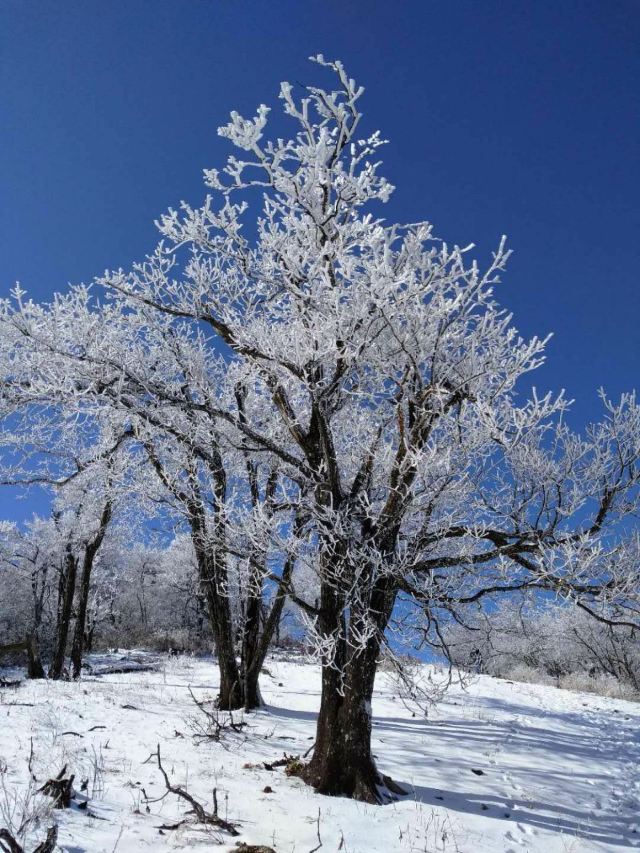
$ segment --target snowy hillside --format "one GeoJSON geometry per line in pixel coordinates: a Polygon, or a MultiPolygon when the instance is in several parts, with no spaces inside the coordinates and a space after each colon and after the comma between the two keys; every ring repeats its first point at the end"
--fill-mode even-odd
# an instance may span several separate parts
{"type": "Polygon", "coordinates": [[[319,695],[319,668],[312,665],[271,660],[261,682],[268,709],[243,717],[246,725],[216,741],[194,739],[195,720],[205,721],[188,690],[200,701],[214,696],[216,669],[210,660],[156,657],[158,671],[90,676],[79,683],[27,682],[17,689],[0,689],[0,764],[1,768],[0,824],[8,822],[16,794],[26,791],[31,738],[33,742],[32,768],[39,785],[68,765],[78,793],[70,809],[54,812],[60,826],[58,847],[68,853],[159,852],[189,848],[234,850],[239,843],[267,845],[279,853],[425,851],[476,853],[612,851],[640,848],[640,706],[611,699],[478,677],[466,692],[454,688],[427,721],[413,716],[394,695],[383,673],[379,676],[374,704],[374,750],[381,770],[411,790],[397,803],[378,807],[318,795],[280,767],[270,770],[263,766],[288,755],[303,755],[312,746],[319,695]],[[172,830],[185,816],[186,803],[166,790],[154,753],[158,744],[171,785],[185,789],[212,812],[212,788],[217,788],[219,815],[237,826],[238,837],[195,822],[193,817],[172,830]],[[79,793],[82,779],[88,779],[87,794],[79,793]]]}

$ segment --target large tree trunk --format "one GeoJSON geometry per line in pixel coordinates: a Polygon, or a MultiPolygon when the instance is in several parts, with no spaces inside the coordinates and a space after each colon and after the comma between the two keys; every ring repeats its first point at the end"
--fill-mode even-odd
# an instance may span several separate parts
{"type": "Polygon", "coordinates": [[[90,591],[92,571],[96,556],[104,540],[111,517],[112,511],[111,501],[107,500],[103,509],[98,530],[94,538],[86,545],[81,578],[79,596],[76,611],[76,617],[71,654],[72,676],[75,680],[80,677],[86,632],[86,618],[90,591]]]}
{"type": "Polygon", "coordinates": [[[216,645],[220,678],[220,685],[218,699],[218,707],[224,710],[235,710],[244,707],[244,691],[231,634],[224,626],[220,626],[218,630],[214,630],[214,637],[216,645]]]}
{"type": "Polygon", "coordinates": [[[49,673],[49,677],[56,680],[61,678],[64,670],[65,658],[76,583],[77,567],[77,559],[68,546],[60,578],[59,589],[58,612],[53,657],[49,673]]]}
{"type": "Polygon", "coordinates": [[[351,657],[342,674],[331,666],[323,666],[321,707],[319,713],[313,758],[303,772],[304,779],[320,793],[337,796],[344,796],[371,803],[381,803],[388,799],[384,781],[377,769],[371,750],[371,704],[377,661],[378,643],[373,643],[372,648],[351,657]],[[345,679],[341,692],[341,677],[345,679]]]}
{"type": "Polygon", "coordinates": [[[351,798],[370,803],[383,804],[404,791],[390,779],[379,774],[371,749],[372,716],[371,709],[374,685],[382,639],[395,602],[395,592],[390,581],[382,579],[373,590],[369,602],[362,607],[360,617],[352,607],[350,626],[346,628],[338,594],[327,583],[321,591],[321,626],[326,633],[336,636],[337,626],[343,622],[334,659],[323,663],[322,690],[313,757],[302,773],[303,778],[320,793],[351,798]],[[361,647],[353,638],[363,634],[372,619],[378,631],[361,647]],[[353,642],[347,643],[348,631],[353,642]]]}
{"type": "Polygon", "coordinates": [[[259,688],[259,675],[263,660],[258,660],[258,650],[260,635],[261,599],[251,590],[246,599],[242,637],[241,663],[240,667],[243,684],[244,706],[247,711],[262,706],[262,699],[259,688]]]}
{"type": "Polygon", "coordinates": [[[264,701],[260,689],[259,680],[265,655],[260,654],[258,647],[260,639],[257,625],[248,638],[245,624],[242,636],[242,644],[239,671],[242,689],[243,707],[247,712],[264,706],[264,701]]]}

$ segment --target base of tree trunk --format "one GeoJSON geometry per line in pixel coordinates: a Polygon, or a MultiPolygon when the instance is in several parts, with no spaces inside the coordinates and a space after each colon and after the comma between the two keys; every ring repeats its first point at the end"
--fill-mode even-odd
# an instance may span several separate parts
{"type": "Polygon", "coordinates": [[[33,679],[44,679],[46,675],[40,656],[39,644],[35,635],[31,634],[27,639],[28,674],[28,678],[33,679]]]}
{"type": "Polygon", "coordinates": [[[221,685],[219,693],[216,702],[218,709],[226,711],[232,711],[239,710],[245,707],[244,694],[239,683],[235,683],[231,686],[221,685]]]}
{"type": "Polygon", "coordinates": [[[245,679],[244,698],[244,709],[247,711],[255,710],[264,707],[264,701],[261,694],[257,680],[254,683],[253,679],[245,679]]]}
{"type": "Polygon", "coordinates": [[[232,711],[243,709],[247,711],[255,710],[263,707],[264,703],[258,685],[254,685],[250,683],[243,688],[238,682],[230,687],[225,685],[221,686],[216,702],[216,704],[219,710],[232,711]]]}
{"type": "Polygon", "coordinates": [[[313,755],[309,763],[301,769],[300,777],[321,794],[345,797],[373,804],[382,804],[394,801],[405,792],[400,786],[379,772],[371,748],[372,723],[371,714],[371,702],[375,672],[374,662],[366,660],[348,670],[348,681],[343,695],[335,682],[336,675],[329,667],[323,670],[323,692],[316,732],[316,740],[313,755]]]}
{"type": "Polygon", "coordinates": [[[291,775],[296,775],[308,784],[313,787],[316,792],[324,795],[344,797],[376,805],[382,805],[397,801],[398,797],[406,795],[407,791],[391,778],[378,772],[373,761],[367,766],[347,767],[341,772],[327,773],[326,768],[315,765],[313,760],[308,764],[304,766],[297,772],[293,771],[291,775]]]}

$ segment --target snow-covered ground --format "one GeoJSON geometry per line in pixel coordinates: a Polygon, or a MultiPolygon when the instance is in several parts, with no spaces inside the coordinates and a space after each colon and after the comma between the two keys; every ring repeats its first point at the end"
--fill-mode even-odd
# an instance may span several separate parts
{"type": "Polygon", "coordinates": [[[194,741],[191,720],[199,715],[188,689],[201,701],[216,694],[216,668],[211,660],[161,657],[158,672],[94,675],[78,683],[28,682],[16,690],[0,689],[0,764],[6,765],[0,803],[5,813],[13,792],[25,791],[27,762],[33,740],[33,770],[40,783],[67,765],[78,781],[88,777],[88,804],[55,813],[60,826],[59,847],[68,853],[126,853],[149,850],[161,852],[190,848],[234,850],[237,842],[267,845],[285,853],[308,853],[312,850],[358,853],[405,851],[478,853],[612,851],[640,848],[640,706],[615,700],[478,676],[466,691],[455,687],[429,719],[414,717],[395,696],[384,674],[379,678],[374,705],[374,749],[380,768],[411,791],[399,802],[379,807],[318,795],[295,778],[254,766],[292,754],[304,754],[312,744],[319,691],[319,668],[303,662],[269,661],[262,683],[267,709],[244,717],[248,725],[219,743],[194,741]],[[184,787],[210,809],[216,786],[220,815],[237,824],[241,834],[236,839],[189,821],[175,830],[157,828],[180,821],[187,806],[172,795],[147,805],[142,788],[150,799],[160,797],[166,789],[154,759],[147,760],[158,744],[172,784],[184,787]]]}

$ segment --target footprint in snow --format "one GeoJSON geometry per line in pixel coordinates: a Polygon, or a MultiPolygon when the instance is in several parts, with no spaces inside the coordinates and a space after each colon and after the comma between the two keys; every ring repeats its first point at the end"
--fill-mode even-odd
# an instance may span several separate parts
{"type": "Polygon", "coordinates": [[[511,830],[505,834],[505,839],[521,846],[525,846],[527,840],[516,835],[511,830]]]}

